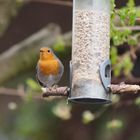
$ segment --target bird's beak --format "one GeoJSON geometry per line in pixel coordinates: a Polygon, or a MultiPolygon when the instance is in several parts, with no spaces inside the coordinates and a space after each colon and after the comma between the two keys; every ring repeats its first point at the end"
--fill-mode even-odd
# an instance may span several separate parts
{"type": "Polygon", "coordinates": [[[44,52],[44,50],[42,49],[40,49],[40,52],[44,52]]]}

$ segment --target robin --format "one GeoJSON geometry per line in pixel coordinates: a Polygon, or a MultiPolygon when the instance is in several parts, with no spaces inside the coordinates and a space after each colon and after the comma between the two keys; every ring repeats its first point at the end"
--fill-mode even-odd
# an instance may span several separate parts
{"type": "Polygon", "coordinates": [[[50,48],[46,47],[42,47],[40,50],[40,56],[39,60],[37,64],[37,79],[39,83],[42,87],[49,88],[57,84],[60,80],[62,76],[64,71],[64,67],[60,60],[57,57],[50,48]]]}

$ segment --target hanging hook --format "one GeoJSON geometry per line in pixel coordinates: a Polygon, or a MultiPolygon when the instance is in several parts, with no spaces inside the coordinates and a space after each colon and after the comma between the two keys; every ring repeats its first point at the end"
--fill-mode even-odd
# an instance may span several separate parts
{"type": "Polygon", "coordinates": [[[99,68],[101,80],[104,87],[107,92],[109,92],[110,91],[109,86],[111,82],[111,63],[109,59],[105,60],[100,66],[100,70],[99,68]]]}

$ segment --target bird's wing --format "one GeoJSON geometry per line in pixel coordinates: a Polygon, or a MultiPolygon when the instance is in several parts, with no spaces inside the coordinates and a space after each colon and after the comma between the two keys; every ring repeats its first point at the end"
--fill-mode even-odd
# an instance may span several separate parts
{"type": "Polygon", "coordinates": [[[60,80],[64,72],[64,67],[62,63],[59,59],[53,52],[53,51],[51,52],[55,55],[54,56],[59,63],[59,72],[57,76],[56,75],[52,78],[55,79],[55,83],[53,84],[57,84],[60,80]]]}
{"type": "Polygon", "coordinates": [[[59,66],[59,71],[58,75],[54,77],[55,81],[54,85],[55,84],[57,84],[60,80],[64,72],[64,67],[61,61],[58,59],[60,65],[59,66]]]}
{"type": "Polygon", "coordinates": [[[45,87],[47,86],[42,82],[41,81],[40,79],[39,81],[38,69],[38,64],[36,67],[36,79],[40,85],[40,86],[45,87]]]}

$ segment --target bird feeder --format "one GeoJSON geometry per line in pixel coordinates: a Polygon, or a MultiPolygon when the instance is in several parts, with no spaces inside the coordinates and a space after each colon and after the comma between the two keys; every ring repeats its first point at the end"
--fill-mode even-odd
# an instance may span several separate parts
{"type": "Polygon", "coordinates": [[[70,101],[88,103],[109,103],[110,101],[110,95],[108,87],[110,85],[111,77],[110,71],[111,67],[109,57],[110,53],[110,0],[74,0],[73,9],[73,29],[72,50],[71,73],[71,89],[70,93],[69,98],[70,101]]]}

